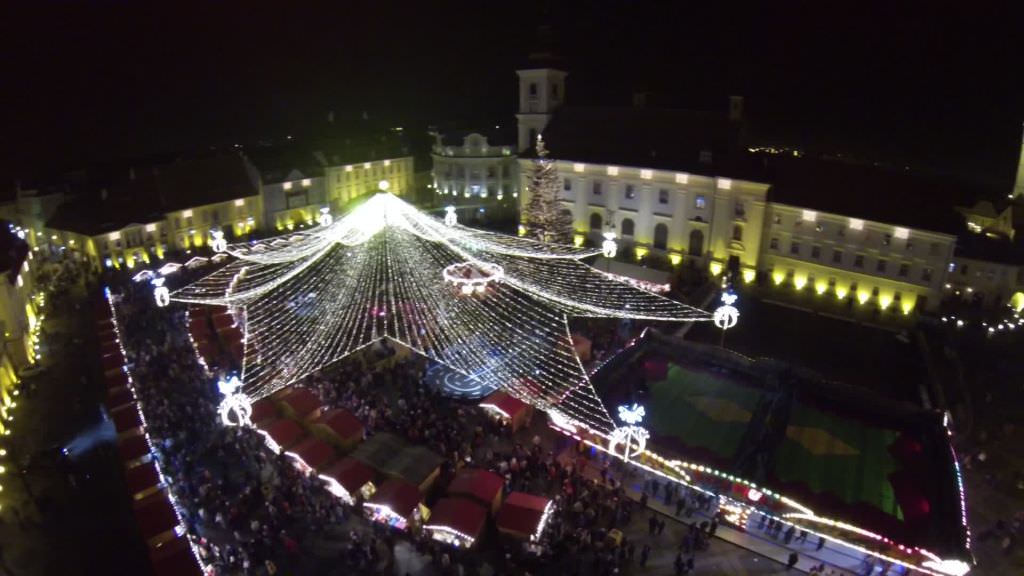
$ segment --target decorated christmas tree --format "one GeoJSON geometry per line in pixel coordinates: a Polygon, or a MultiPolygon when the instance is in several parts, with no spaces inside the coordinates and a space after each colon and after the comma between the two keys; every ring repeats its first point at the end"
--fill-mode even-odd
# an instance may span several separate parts
{"type": "Polygon", "coordinates": [[[548,156],[548,152],[540,135],[538,135],[536,143],[536,157],[534,161],[533,172],[528,187],[529,200],[523,216],[526,237],[548,243],[569,244],[573,241],[573,218],[571,213],[559,200],[561,186],[555,164],[548,156]]]}

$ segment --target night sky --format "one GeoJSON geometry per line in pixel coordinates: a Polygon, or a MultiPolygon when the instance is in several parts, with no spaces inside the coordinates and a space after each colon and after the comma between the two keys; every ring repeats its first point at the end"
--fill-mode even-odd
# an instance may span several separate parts
{"type": "Polygon", "coordinates": [[[1012,181],[1024,113],[1024,51],[1020,45],[1024,15],[995,3],[887,2],[878,4],[914,4],[913,8],[866,8],[862,2],[771,3],[765,10],[709,10],[689,2],[338,2],[302,9],[283,3],[183,2],[33,3],[32,7],[5,6],[1,32],[3,87],[0,91],[0,172],[5,180],[107,159],[319,133],[333,109],[336,130],[374,126],[403,126],[409,134],[424,134],[428,125],[471,127],[514,121],[515,70],[538,43],[537,25],[549,23],[568,71],[567,91],[570,104],[629,104],[633,90],[653,91],[678,106],[723,109],[729,93],[744,94],[750,119],[777,137],[819,149],[966,175],[998,189],[1012,181]]]}

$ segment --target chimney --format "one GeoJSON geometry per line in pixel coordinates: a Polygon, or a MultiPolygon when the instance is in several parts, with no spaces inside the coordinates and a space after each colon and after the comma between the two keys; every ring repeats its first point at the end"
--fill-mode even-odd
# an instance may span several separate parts
{"type": "Polygon", "coordinates": [[[743,120],[744,97],[738,95],[729,95],[729,120],[733,122],[739,122],[743,120]]]}

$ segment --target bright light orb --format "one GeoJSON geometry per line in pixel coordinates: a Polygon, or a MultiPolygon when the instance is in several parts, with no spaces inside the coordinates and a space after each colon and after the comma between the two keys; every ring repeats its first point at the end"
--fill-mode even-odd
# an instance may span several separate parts
{"type": "Polygon", "coordinates": [[[319,225],[324,227],[328,226],[333,223],[333,218],[330,212],[328,207],[321,207],[319,215],[317,219],[319,225]]]}
{"type": "Polygon", "coordinates": [[[221,230],[214,230],[210,232],[212,237],[211,246],[212,250],[219,253],[227,251],[227,243],[224,237],[224,232],[221,230]]]}
{"type": "Polygon", "coordinates": [[[169,293],[169,289],[164,284],[166,279],[162,277],[152,279],[151,283],[154,287],[154,296],[155,302],[158,307],[164,307],[168,306],[170,302],[169,293]]]}
{"type": "Polygon", "coordinates": [[[617,244],[615,241],[616,236],[615,232],[604,232],[603,236],[605,239],[602,244],[602,253],[605,258],[614,258],[617,253],[617,244]]]}
{"type": "Polygon", "coordinates": [[[388,180],[381,180],[378,184],[378,188],[382,191],[386,191],[390,188],[390,184],[388,180]]]}
{"type": "Polygon", "coordinates": [[[738,322],[739,314],[738,309],[732,305],[739,298],[736,294],[729,292],[724,292],[721,297],[723,305],[718,307],[713,314],[713,321],[715,326],[723,330],[727,330],[736,326],[738,322]]]}

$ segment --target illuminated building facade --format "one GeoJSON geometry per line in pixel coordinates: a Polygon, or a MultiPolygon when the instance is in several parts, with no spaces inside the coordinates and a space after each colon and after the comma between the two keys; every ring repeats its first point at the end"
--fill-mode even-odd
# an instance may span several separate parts
{"type": "Polygon", "coordinates": [[[510,212],[516,210],[520,184],[519,169],[513,147],[509,145],[492,145],[484,134],[471,133],[464,135],[435,135],[435,143],[432,148],[434,201],[441,205],[468,206],[493,211],[510,212]]]}

